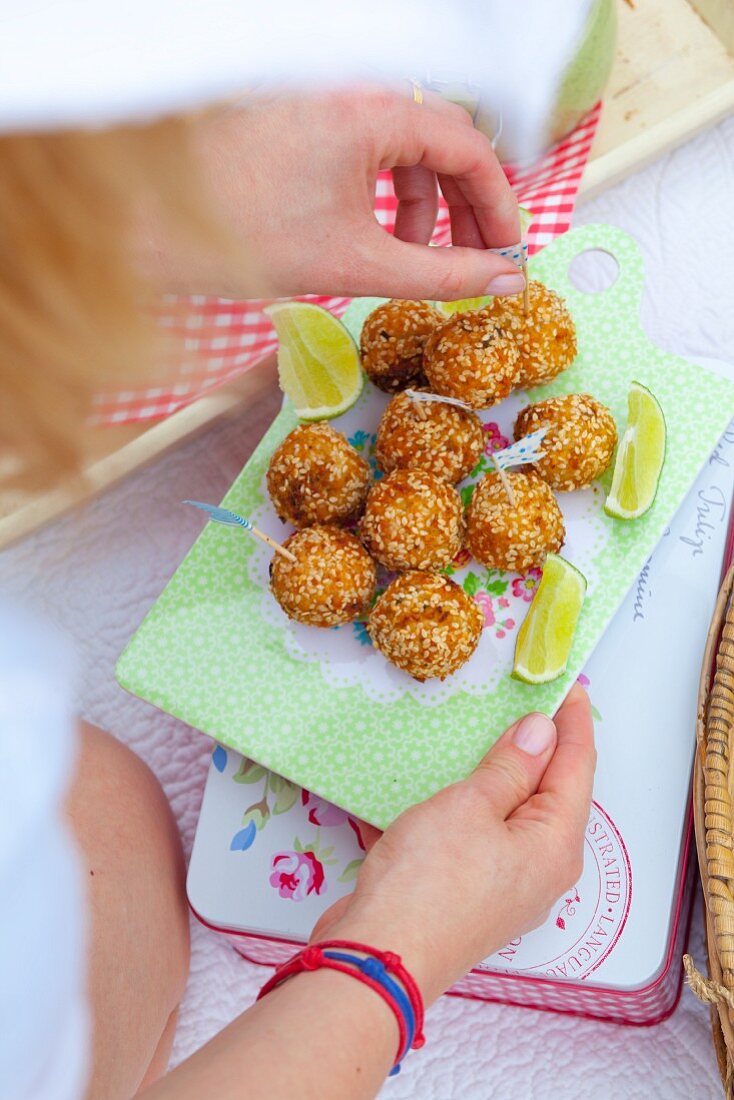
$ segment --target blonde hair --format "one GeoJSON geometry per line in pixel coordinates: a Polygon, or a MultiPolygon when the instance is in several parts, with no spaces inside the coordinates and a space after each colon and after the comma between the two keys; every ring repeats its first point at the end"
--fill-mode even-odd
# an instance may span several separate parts
{"type": "Polygon", "coordinates": [[[187,244],[223,246],[223,239],[207,209],[189,150],[189,121],[176,118],[141,126],[126,126],[103,131],[11,135],[0,138],[0,411],[0,456],[7,470],[9,456],[24,486],[46,485],[78,469],[80,425],[88,418],[94,393],[124,381],[126,388],[141,382],[162,359],[149,307],[156,292],[137,271],[135,252],[143,218],[164,223],[166,233],[177,234],[187,244]]]}

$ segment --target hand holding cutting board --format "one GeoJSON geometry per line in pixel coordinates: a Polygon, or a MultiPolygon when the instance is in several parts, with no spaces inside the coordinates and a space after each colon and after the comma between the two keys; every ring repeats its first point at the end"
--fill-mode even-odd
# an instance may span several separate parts
{"type": "Polygon", "coordinates": [[[482,958],[543,922],[552,904],[580,877],[596,756],[588,695],[576,684],[552,721],[542,714],[530,714],[510,728],[494,745],[471,775],[405,812],[375,842],[376,830],[354,893],[341,899],[326,912],[312,932],[313,942],[326,938],[356,939],[399,952],[418,982],[429,1003],[482,958]],[[416,873],[416,853],[431,853],[432,873],[416,873]]]}

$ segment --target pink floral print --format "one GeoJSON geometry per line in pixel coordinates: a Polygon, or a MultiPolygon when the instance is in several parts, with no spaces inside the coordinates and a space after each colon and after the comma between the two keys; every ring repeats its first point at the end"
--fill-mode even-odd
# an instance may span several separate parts
{"type": "Polygon", "coordinates": [[[325,891],[325,878],[323,865],[311,850],[299,852],[291,850],[277,853],[272,858],[272,872],[269,879],[270,885],[277,890],[281,898],[299,902],[304,900],[311,894],[319,895],[325,891]]]}
{"type": "Polygon", "coordinates": [[[542,573],[539,568],[533,568],[522,576],[515,578],[512,582],[512,593],[513,597],[521,599],[526,602],[531,602],[539,583],[542,573]]]}

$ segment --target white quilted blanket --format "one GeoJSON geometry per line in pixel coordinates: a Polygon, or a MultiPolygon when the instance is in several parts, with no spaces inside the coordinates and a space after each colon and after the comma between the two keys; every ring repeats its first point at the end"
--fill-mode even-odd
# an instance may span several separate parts
{"type": "MultiPolygon", "coordinates": [[[[188,851],[191,847],[210,750],[207,738],[122,692],[114,680],[115,659],[201,528],[199,517],[178,504],[183,498],[218,500],[243,464],[277,407],[276,393],[262,403],[176,451],[95,502],[91,507],[50,526],[0,556],[0,586],[43,610],[75,639],[83,669],[81,708],[85,715],[131,745],[156,771],[172,803],[188,851]]],[[[607,1100],[712,1098],[721,1095],[709,1034],[708,1014],[686,989],[679,1008],[669,1021],[651,1029],[634,1029],[515,1008],[444,998],[429,1014],[426,1049],[408,1059],[400,1076],[386,1084],[382,1095],[391,1100],[490,1100],[556,1100],[560,1095],[607,1100]]],[[[648,280],[642,320],[651,338],[673,353],[734,358],[734,211],[734,117],[579,209],[575,222],[608,221],[636,235],[646,256],[648,280]]],[[[185,1057],[251,1002],[265,972],[241,959],[223,938],[194,924],[192,966],[174,1049],[175,1062],[185,1057]]],[[[703,959],[700,906],[694,919],[693,953],[703,959]]]]}

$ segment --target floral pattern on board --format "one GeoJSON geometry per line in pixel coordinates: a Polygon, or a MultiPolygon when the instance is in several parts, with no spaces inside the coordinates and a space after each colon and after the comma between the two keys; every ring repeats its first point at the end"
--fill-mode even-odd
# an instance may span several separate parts
{"type": "MultiPolygon", "coordinates": [[[[471,472],[471,478],[478,478],[483,474],[497,469],[490,457],[496,452],[502,450],[510,445],[511,440],[502,433],[499,425],[495,422],[489,422],[482,425],[484,435],[483,452],[477,464],[471,472]]],[[[474,488],[474,484],[463,487],[460,491],[464,505],[468,505],[474,488]]]]}
{"type": "Polygon", "coordinates": [[[367,629],[366,623],[363,621],[357,621],[352,624],[352,628],[356,638],[360,645],[367,646],[372,646],[372,641],[367,629]]]}
{"type": "Polygon", "coordinates": [[[494,452],[502,450],[510,445],[510,439],[503,435],[498,424],[494,422],[489,422],[482,425],[484,436],[484,451],[485,455],[491,456],[494,452]]]}
{"type": "Polygon", "coordinates": [[[449,575],[457,570],[461,569],[468,565],[471,561],[471,555],[468,549],[461,548],[444,571],[449,575]]]}
{"type": "Polygon", "coordinates": [[[362,430],[358,430],[352,436],[348,437],[348,442],[368,461],[374,481],[382,479],[384,475],[383,471],[379,468],[376,457],[376,433],[369,433],[362,430]]]}
{"type": "Polygon", "coordinates": [[[509,605],[509,600],[502,598],[498,599],[496,607],[491,596],[484,592],[479,592],[473,598],[482,611],[484,618],[484,629],[494,628],[495,636],[499,639],[504,638],[516,625],[515,620],[510,617],[498,618],[509,605]]]}
{"type": "Polygon", "coordinates": [[[471,571],[464,577],[463,586],[465,591],[479,606],[484,618],[484,629],[493,629],[496,638],[501,640],[516,627],[516,618],[507,613],[511,608],[511,602],[507,595],[510,582],[505,578],[505,574],[500,570],[487,568],[483,577],[471,571]]]}
{"type": "MultiPolygon", "coordinates": [[[[471,501],[475,485],[474,481],[470,484],[462,486],[459,490],[460,498],[464,509],[468,508],[471,501]]],[[[472,476],[476,476],[482,472],[482,459],[476,468],[472,472],[472,476]]]]}
{"type": "Polygon", "coordinates": [[[541,569],[534,568],[529,570],[526,574],[516,577],[512,583],[512,594],[515,598],[519,598],[528,603],[532,601],[538,586],[542,573],[541,569]]]}

